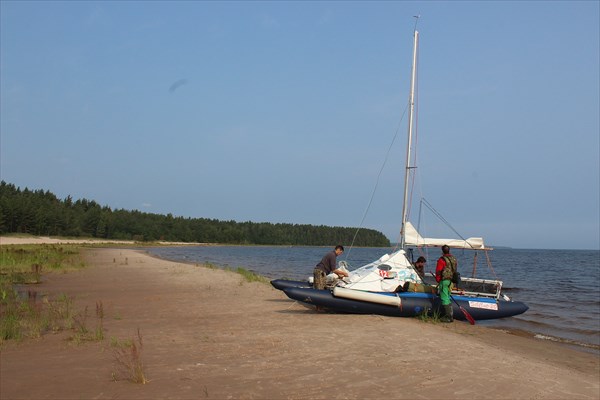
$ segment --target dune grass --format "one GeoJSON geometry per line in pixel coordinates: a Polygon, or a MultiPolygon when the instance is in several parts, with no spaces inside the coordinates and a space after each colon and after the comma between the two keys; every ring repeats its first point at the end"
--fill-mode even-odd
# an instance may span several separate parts
{"type": "Polygon", "coordinates": [[[0,343],[6,340],[18,340],[28,337],[40,337],[45,333],[75,328],[77,315],[73,309],[73,300],[62,293],[53,299],[39,293],[35,285],[41,283],[43,271],[63,272],[84,267],[84,263],[81,259],[79,247],[68,245],[10,245],[0,247],[0,343]]]}
{"type": "Polygon", "coordinates": [[[112,377],[114,381],[125,379],[133,383],[144,384],[149,382],[145,375],[144,366],[142,359],[143,343],[141,332],[138,327],[136,337],[125,340],[119,340],[115,338],[111,338],[111,347],[113,347],[113,355],[116,368],[112,373],[112,377]]]}
{"type": "MultiPolygon", "coordinates": [[[[89,341],[101,341],[105,339],[104,326],[105,311],[102,301],[96,301],[95,316],[86,308],[81,312],[75,312],[72,298],[64,294],[60,294],[53,299],[38,293],[35,285],[42,282],[42,272],[65,272],[86,267],[80,255],[81,245],[10,245],[0,247],[0,347],[5,341],[40,337],[46,333],[67,330],[72,331],[71,341],[77,344],[89,341]],[[90,320],[95,322],[91,328],[90,320]]],[[[114,349],[114,356],[118,371],[113,376],[121,375],[131,382],[143,384],[147,383],[141,356],[143,347],[142,337],[138,328],[136,337],[130,340],[121,341],[111,338],[111,345],[114,349]]]]}
{"type": "Polygon", "coordinates": [[[244,283],[245,282],[250,282],[269,283],[269,279],[261,275],[255,273],[244,268],[240,267],[238,267],[238,268],[234,270],[229,268],[224,269],[229,270],[238,274],[242,276],[244,278],[243,279],[240,284],[244,283]]]}
{"type": "Polygon", "coordinates": [[[16,245],[0,246],[0,285],[7,284],[32,284],[39,283],[43,271],[64,271],[82,268],[84,264],[80,256],[80,246],[74,245],[67,245],[45,244],[43,245],[16,245]]]}

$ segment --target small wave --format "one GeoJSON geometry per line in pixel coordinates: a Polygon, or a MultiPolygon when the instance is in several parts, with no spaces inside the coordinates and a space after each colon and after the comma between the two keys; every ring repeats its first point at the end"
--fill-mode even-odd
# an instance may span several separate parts
{"type": "Polygon", "coordinates": [[[547,303],[539,302],[531,300],[532,301],[526,300],[528,299],[523,299],[522,301],[526,302],[529,307],[531,308],[535,307],[536,308],[543,309],[549,307],[549,304],[547,303]]]}
{"type": "Polygon", "coordinates": [[[593,329],[589,329],[573,328],[571,326],[570,330],[574,332],[582,335],[591,336],[596,336],[600,337],[600,332],[597,330],[593,329]]]}
{"type": "Polygon", "coordinates": [[[519,318],[518,320],[523,324],[532,326],[529,328],[531,329],[550,328],[554,326],[553,324],[543,322],[538,320],[534,320],[526,318],[519,318]]]}
{"type": "Polygon", "coordinates": [[[526,321],[539,323],[551,325],[563,320],[564,318],[554,315],[545,314],[541,313],[532,312],[522,318],[520,318],[526,321]]]}
{"type": "Polygon", "coordinates": [[[572,332],[577,332],[586,335],[590,335],[599,334],[597,319],[581,315],[574,315],[550,316],[546,314],[530,313],[526,315],[522,315],[514,318],[515,321],[537,327],[544,327],[572,332]]]}
{"type": "Polygon", "coordinates": [[[595,312],[593,313],[573,313],[568,315],[568,318],[575,321],[577,323],[581,323],[586,326],[589,326],[600,332],[600,313],[595,312]]]}
{"type": "Polygon", "coordinates": [[[578,346],[582,347],[596,350],[600,350],[600,345],[590,343],[586,343],[573,340],[564,338],[561,338],[549,335],[536,333],[534,334],[534,338],[542,340],[547,340],[555,342],[561,343],[578,346]]]}
{"type": "Polygon", "coordinates": [[[595,310],[599,309],[600,304],[600,300],[597,299],[597,293],[591,293],[587,295],[573,300],[569,300],[569,302],[577,306],[584,306],[593,310],[595,310]]]}
{"type": "MultiPolygon", "coordinates": [[[[564,312],[565,310],[570,314],[577,313],[581,313],[576,307],[578,304],[572,301],[548,302],[545,303],[537,301],[530,301],[526,299],[518,299],[523,301],[532,309],[536,309],[544,314],[550,311],[555,310],[560,310],[560,312],[564,312]]],[[[586,313],[594,309],[591,307],[586,307],[586,313]]],[[[588,306],[590,303],[586,303],[583,305],[588,306]]]]}

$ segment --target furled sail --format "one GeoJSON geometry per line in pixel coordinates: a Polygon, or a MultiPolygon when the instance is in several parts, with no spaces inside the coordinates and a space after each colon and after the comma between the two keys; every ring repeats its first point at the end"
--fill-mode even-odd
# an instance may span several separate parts
{"type": "Polygon", "coordinates": [[[473,237],[465,240],[461,239],[449,239],[427,238],[423,238],[417,231],[411,223],[407,221],[404,232],[405,242],[406,246],[427,247],[440,247],[444,245],[447,245],[452,248],[456,248],[478,250],[490,250],[484,246],[483,238],[473,237]]]}

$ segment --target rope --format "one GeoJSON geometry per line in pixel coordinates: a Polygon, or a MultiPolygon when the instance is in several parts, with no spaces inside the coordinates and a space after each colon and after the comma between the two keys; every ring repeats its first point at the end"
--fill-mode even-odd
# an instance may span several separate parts
{"type": "Polygon", "coordinates": [[[421,201],[424,205],[428,208],[445,224],[459,237],[464,241],[466,241],[466,239],[456,231],[448,221],[436,210],[433,207],[424,197],[421,201]]]}
{"type": "Polygon", "coordinates": [[[376,182],[370,197],[369,201],[358,228],[357,228],[352,240],[350,247],[346,253],[345,259],[347,260],[349,256],[354,244],[359,231],[362,227],[372,203],[379,184],[382,173],[388,160],[393,146],[397,137],[403,120],[406,114],[408,108],[408,104],[407,104],[401,117],[397,127],[395,133],[389,146],[380,169],[377,176],[376,182]]]}
{"type": "MultiPolygon", "coordinates": [[[[369,211],[376,192],[380,181],[381,175],[389,158],[390,153],[399,131],[409,106],[409,103],[407,103],[399,122],[381,167],[378,173],[375,185],[371,195],[366,209],[359,225],[353,237],[350,247],[346,253],[345,259],[348,259],[349,256],[354,244],[359,231],[362,229],[364,221],[369,211]]],[[[416,32],[417,26],[420,16],[421,15],[415,15],[415,24],[412,32],[416,32]]],[[[410,192],[411,194],[414,186],[415,177],[413,173],[412,179],[412,183],[410,192]]],[[[415,90],[418,100],[418,83],[415,81],[415,90]]],[[[400,240],[401,232],[400,232],[396,241],[397,244],[400,240]]],[[[415,151],[414,160],[414,165],[416,165],[416,153],[415,151]]],[[[392,251],[396,251],[399,245],[396,245],[392,251]]],[[[415,142],[416,138],[417,126],[415,126],[415,142]]],[[[410,212],[410,202],[407,208],[408,212],[410,212]]],[[[418,125],[418,115],[416,121],[416,125],[418,125]]],[[[415,99],[415,105],[418,103],[415,99]]],[[[408,197],[412,199],[412,196],[408,197]]]]}
{"type": "Polygon", "coordinates": [[[491,259],[490,261],[489,255],[487,250],[484,250],[484,254],[485,253],[488,266],[492,272],[494,276],[496,279],[497,280],[499,279],[494,270],[492,266],[491,259]]]}

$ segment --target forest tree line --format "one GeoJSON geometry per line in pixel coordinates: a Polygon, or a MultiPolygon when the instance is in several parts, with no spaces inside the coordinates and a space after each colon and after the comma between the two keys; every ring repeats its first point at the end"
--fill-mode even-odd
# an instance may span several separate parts
{"type": "Polygon", "coordinates": [[[170,214],[165,215],[120,209],[113,210],[107,206],[102,206],[93,200],[81,199],[75,200],[70,196],[64,199],[60,199],[50,191],[23,189],[1,180],[0,185],[0,234],[20,233],[44,236],[89,237],[104,239],[147,241],[159,241],[262,245],[300,245],[313,246],[343,244],[348,245],[354,241],[355,246],[383,247],[390,246],[389,238],[375,230],[351,228],[282,223],[221,221],[216,219],[175,217],[170,214]]]}

